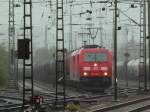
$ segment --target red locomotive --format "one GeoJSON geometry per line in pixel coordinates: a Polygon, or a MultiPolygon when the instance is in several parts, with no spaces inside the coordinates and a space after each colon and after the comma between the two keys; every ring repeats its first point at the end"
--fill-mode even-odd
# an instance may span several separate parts
{"type": "Polygon", "coordinates": [[[112,72],[112,54],[110,50],[103,48],[100,47],[96,45],[86,45],[78,50],[71,52],[68,57],[67,60],[69,72],[69,77],[71,81],[79,82],[85,85],[92,86],[96,86],[104,88],[107,88],[111,86],[112,72]]]}

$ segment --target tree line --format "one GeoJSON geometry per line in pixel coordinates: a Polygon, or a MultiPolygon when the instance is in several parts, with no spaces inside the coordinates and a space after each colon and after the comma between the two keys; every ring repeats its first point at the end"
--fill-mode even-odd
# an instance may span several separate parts
{"type": "Polygon", "coordinates": [[[1,88],[5,87],[8,83],[8,52],[4,46],[2,45],[0,45],[0,88],[1,88]]]}

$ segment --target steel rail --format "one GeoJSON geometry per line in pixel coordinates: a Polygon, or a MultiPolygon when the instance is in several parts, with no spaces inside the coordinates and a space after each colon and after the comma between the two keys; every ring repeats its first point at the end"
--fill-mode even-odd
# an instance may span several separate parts
{"type": "MultiPolygon", "coordinates": [[[[67,103],[76,101],[81,102],[85,102],[83,103],[88,102],[95,102],[99,100],[101,98],[107,97],[111,97],[115,94],[112,92],[108,93],[106,93],[99,95],[94,95],[93,97],[93,94],[87,96],[85,95],[74,96],[70,96],[66,97],[66,101],[67,103]]],[[[47,96],[45,97],[49,96],[49,98],[45,98],[44,103],[44,104],[47,103],[45,104],[50,104],[50,105],[55,103],[55,99],[54,97],[56,96],[52,96],[55,94],[53,93],[45,93],[47,94],[43,93],[44,94],[40,93],[40,95],[47,96]]],[[[125,89],[121,90],[123,89],[118,90],[118,95],[120,96],[124,94],[135,93],[136,93],[136,89],[131,89],[127,88],[129,89],[125,89]]],[[[43,86],[40,84],[35,83],[36,87],[42,88],[43,90],[50,91],[50,89],[46,88],[48,87],[43,86]]],[[[61,97],[58,98],[60,102],[63,102],[63,98],[61,97]]]]}
{"type": "Polygon", "coordinates": [[[22,105],[22,103],[17,103],[15,104],[10,104],[0,105],[0,110],[2,108],[6,108],[18,106],[22,105]]]}
{"type": "Polygon", "coordinates": [[[4,105],[1,109],[0,107],[0,112],[10,111],[17,110],[22,108],[22,104],[12,104],[10,105],[4,105]]]}
{"type": "Polygon", "coordinates": [[[8,108],[6,107],[11,107],[21,105],[23,103],[18,103],[14,104],[10,104],[0,105],[0,108],[4,107],[8,108]]]}
{"type": "Polygon", "coordinates": [[[127,112],[139,112],[144,111],[150,109],[150,105],[148,103],[147,105],[140,107],[137,108],[129,111],[127,112]]]}
{"type": "MultiPolygon", "coordinates": [[[[66,97],[66,101],[67,103],[77,101],[81,103],[81,102],[85,103],[86,102],[90,103],[88,102],[95,102],[99,100],[101,98],[107,97],[111,97],[114,96],[114,93],[109,94],[97,95],[92,96],[94,95],[90,96],[86,96],[82,95],[80,96],[76,96],[66,97]]],[[[127,93],[135,93],[135,91],[128,91],[130,92],[126,91],[128,92],[120,91],[118,95],[120,96],[127,93]]],[[[47,99],[44,101],[50,104],[53,104],[55,100],[54,101],[54,97],[53,99],[47,99]]],[[[59,98],[60,103],[62,100],[63,102],[63,98],[59,98]]]]}
{"type": "Polygon", "coordinates": [[[6,96],[0,96],[0,99],[8,99],[15,100],[22,101],[22,98],[18,98],[6,96]]]}
{"type": "MultiPolygon", "coordinates": [[[[110,106],[97,109],[96,109],[89,112],[103,112],[113,110],[120,108],[124,108],[123,107],[131,105],[137,103],[143,102],[149,100],[150,100],[150,97],[143,97],[145,98],[141,98],[136,100],[129,101],[124,103],[120,103],[115,105],[110,106]]],[[[136,112],[138,111],[133,111],[136,112]]]]}
{"type": "MultiPolygon", "coordinates": [[[[114,93],[112,92],[108,93],[106,93],[98,95],[93,95],[93,94],[89,96],[88,94],[88,97],[84,95],[74,96],[70,96],[66,97],[66,101],[67,100],[66,102],[70,102],[76,101],[83,102],[87,102],[92,101],[90,102],[95,101],[91,99],[94,99],[106,97],[110,97],[114,95],[114,93]]],[[[131,89],[127,88],[129,89],[118,89],[118,95],[126,94],[135,93],[136,93],[137,89],[131,89]]],[[[46,103],[48,100],[50,104],[54,102],[54,98],[53,100],[54,96],[53,98],[54,93],[45,93],[47,94],[43,93],[43,95],[41,92],[41,95],[46,96],[51,96],[51,99],[47,99],[46,103]]],[[[36,86],[43,89],[44,90],[49,91],[51,90],[46,87],[42,87],[44,86],[35,83],[36,86]]],[[[60,102],[62,99],[60,96],[59,98],[60,102]]]]}

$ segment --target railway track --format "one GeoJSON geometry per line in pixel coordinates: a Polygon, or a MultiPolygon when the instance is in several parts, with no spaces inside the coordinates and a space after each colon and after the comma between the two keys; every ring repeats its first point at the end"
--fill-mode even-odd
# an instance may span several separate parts
{"type": "MultiPolygon", "coordinates": [[[[80,94],[80,92],[77,94],[73,94],[75,93],[71,90],[72,93],[71,94],[67,94],[66,101],[66,102],[70,103],[76,101],[80,102],[81,103],[88,103],[97,102],[101,100],[101,98],[112,98],[114,94],[113,92],[113,88],[112,88],[105,93],[101,93],[97,92],[98,93],[89,92],[85,91],[84,93],[83,90],[80,94]]],[[[35,83],[36,88],[34,89],[39,88],[41,89],[36,90],[40,95],[44,96],[45,100],[44,100],[45,102],[43,103],[52,104],[55,102],[55,93],[53,89],[51,89],[51,86],[47,85],[45,87],[45,85],[38,82],[35,83]]],[[[121,96],[127,96],[133,93],[134,94],[136,93],[137,89],[133,88],[119,88],[118,91],[118,95],[121,96]]],[[[64,101],[60,99],[62,99],[61,97],[59,98],[61,102],[62,101],[64,101]]],[[[70,93],[70,91],[67,92],[70,93]]]]}
{"type": "Polygon", "coordinates": [[[132,110],[131,110],[127,112],[140,112],[145,111],[149,112],[150,110],[150,105],[148,104],[143,106],[142,106],[132,110]]]}
{"type": "Polygon", "coordinates": [[[119,103],[111,106],[100,108],[95,109],[93,110],[88,111],[90,112],[140,112],[147,109],[150,109],[150,104],[149,106],[150,102],[150,97],[148,97],[150,96],[146,97],[130,101],[122,103],[119,103]]]}
{"type": "Polygon", "coordinates": [[[0,99],[8,99],[13,100],[22,101],[22,98],[18,98],[11,96],[0,96],[0,99]]]}
{"type": "MultiPolygon", "coordinates": [[[[102,98],[106,97],[109,98],[113,97],[114,94],[113,91],[109,91],[107,92],[102,94],[98,93],[95,94],[90,92],[86,94],[83,94],[79,93],[79,95],[73,95],[75,94],[69,95],[67,95],[66,100],[68,103],[72,102],[77,101],[81,103],[88,103],[97,102],[102,98]]],[[[49,86],[42,85],[37,82],[36,82],[35,86],[37,87],[35,88],[41,88],[35,91],[40,91],[40,94],[46,98],[44,104],[48,105],[49,104],[53,104],[55,101],[55,94],[53,90],[50,89],[52,88],[48,88],[49,86]]],[[[117,105],[114,105],[110,107],[101,108],[100,110],[98,109],[97,109],[93,111],[90,112],[103,112],[103,111],[105,112],[106,110],[112,112],[111,108],[112,109],[116,109],[115,108],[119,109],[118,107],[123,107],[123,105],[126,106],[124,105],[129,106],[126,104],[132,104],[131,102],[129,103],[129,102],[125,104],[121,104],[117,107],[117,105]]],[[[137,91],[134,87],[133,89],[131,88],[120,88],[119,90],[119,94],[117,95],[125,95],[131,93],[135,93],[137,91]]],[[[1,108],[1,109],[9,111],[8,110],[8,109],[10,110],[12,109],[13,110],[22,108],[19,106],[21,105],[10,105],[10,106],[9,108],[9,104],[7,108],[1,108]]],[[[145,100],[148,99],[150,99],[150,97],[146,97],[145,100]]],[[[139,102],[144,100],[140,99],[139,102]]],[[[132,110],[131,112],[137,112],[132,110]]],[[[61,97],[59,98],[60,100],[61,102],[61,97]]],[[[132,101],[135,103],[136,101],[132,101]]],[[[149,106],[145,107],[145,108],[149,108],[147,107],[149,106]]],[[[113,112],[118,112],[116,111],[115,111],[113,112]]],[[[113,89],[112,87],[111,90],[113,89]]],[[[138,102],[138,99],[137,101],[138,102]]],[[[1,112],[1,110],[0,111],[1,112]]]]}
{"type": "MultiPolygon", "coordinates": [[[[74,94],[75,91],[70,90],[70,88],[68,89],[71,91],[66,90],[68,91],[68,93],[72,92],[70,93],[72,94],[67,94],[66,97],[66,101],[69,102],[77,101],[82,102],[89,102],[87,103],[97,101],[101,98],[108,97],[112,97],[114,94],[112,90],[113,88],[109,91],[104,93],[105,92],[93,92],[87,91],[89,92],[85,91],[82,91],[74,94]]],[[[49,88],[50,87],[52,86],[46,85],[46,86],[42,84],[39,84],[38,80],[37,82],[36,80],[35,86],[37,86],[37,87],[42,89],[43,91],[41,92],[44,92],[39,94],[42,95],[46,97],[46,102],[53,103],[55,100],[55,94],[54,90],[49,88]]],[[[118,91],[118,94],[121,96],[125,96],[131,93],[134,93],[138,90],[134,88],[133,89],[131,88],[125,88],[121,89],[121,87],[118,91]]],[[[61,96],[60,99],[61,101],[61,96]]]]}
{"type": "Polygon", "coordinates": [[[14,111],[19,110],[21,109],[22,105],[21,103],[17,104],[9,104],[1,106],[0,107],[0,112],[9,112],[10,110],[10,112],[14,111]]]}
{"type": "MultiPolygon", "coordinates": [[[[88,103],[97,102],[101,100],[103,98],[111,98],[115,95],[112,93],[110,94],[109,92],[108,94],[104,94],[96,95],[92,94],[88,95],[83,95],[85,94],[81,95],[83,94],[76,96],[67,96],[66,99],[67,104],[68,103],[72,102],[77,101],[81,103],[88,103]]],[[[117,94],[121,97],[124,97],[125,96],[126,98],[127,94],[126,96],[127,92],[124,93],[124,91],[121,91],[117,94]]],[[[55,98],[51,99],[46,101],[49,102],[51,105],[54,101],[55,103],[55,98]]],[[[130,91],[132,90],[128,91],[128,94],[133,93],[135,93],[135,91],[130,91]]],[[[62,100],[63,102],[63,99],[59,98],[60,102],[62,100]]]]}

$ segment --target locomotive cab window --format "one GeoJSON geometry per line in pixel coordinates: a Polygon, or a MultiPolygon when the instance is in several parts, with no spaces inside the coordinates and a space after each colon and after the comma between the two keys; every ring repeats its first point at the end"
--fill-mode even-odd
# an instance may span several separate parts
{"type": "Polygon", "coordinates": [[[99,53],[97,54],[96,55],[96,61],[101,62],[107,61],[107,55],[104,53],[99,53]]]}
{"type": "Polygon", "coordinates": [[[95,54],[89,53],[85,53],[84,56],[84,61],[87,62],[95,62],[95,54]]]}
{"type": "Polygon", "coordinates": [[[105,53],[85,53],[84,56],[84,61],[87,62],[103,62],[107,61],[107,54],[105,53]]]}

